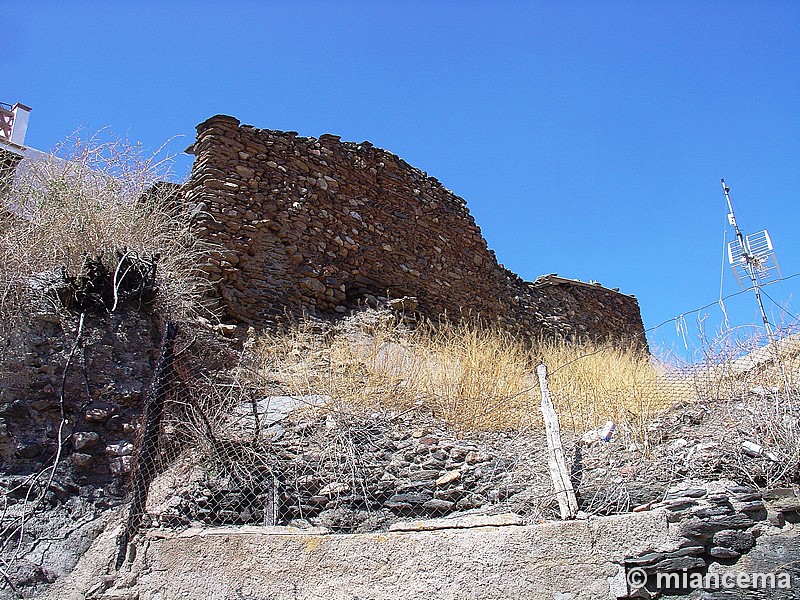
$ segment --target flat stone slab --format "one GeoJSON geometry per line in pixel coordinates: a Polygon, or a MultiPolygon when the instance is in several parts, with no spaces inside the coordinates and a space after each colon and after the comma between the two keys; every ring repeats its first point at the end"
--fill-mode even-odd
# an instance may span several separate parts
{"type": "Polygon", "coordinates": [[[431,519],[416,521],[394,523],[389,528],[390,532],[409,531],[431,531],[445,529],[464,529],[480,527],[524,526],[522,517],[514,513],[505,513],[497,515],[472,515],[450,518],[431,519]]]}
{"type": "MultiPolygon", "coordinates": [[[[568,598],[572,600],[596,600],[610,597],[611,591],[624,588],[624,561],[626,556],[677,549],[680,540],[674,537],[664,509],[636,514],[529,525],[509,525],[519,523],[518,515],[473,516],[461,519],[437,519],[415,530],[362,534],[331,534],[293,528],[231,527],[186,530],[181,533],[162,532],[161,537],[149,536],[138,546],[135,561],[118,572],[101,598],[112,598],[122,593],[139,600],[226,600],[233,598],[328,600],[416,600],[423,597],[441,600],[508,600],[522,598],[568,598]]],[[[42,597],[63,600],[70,598],[85,600],[114,555],[117,529],[109,528],[95,543],[72,574],[59,581],[42,597]]]]}
{"type": "MultiPolygon", "coordinates": [[[[329,529],[324,527],[319,527],[301,528],[286,526],[259,526],[245,525],[243,526],[215,527],[208,528],[192,527],[187,529],[177,534],[177,537],[182,538],[241,535],[326,535],[331,533],[329,529]]],[[[158,531],[152,531],[149,535],[163,539],[167,537],[175,537],[175,533],[171,536],[163,535],[158,536],[158,531]]]]}
{"type": "MultiPolygon", "coordinates": [[[[263,429],[283,420],[294,411],[304,408],[324,406],[332,401],[331,396],[319,395],[299,395],[297,396],[269,396],[257,400],[257,410],[259,427],[263,429]]],[[[254,430],[254,424],[252,405],[242,404],[235,407],[233,414],[233,418],[240,422],[240,426],[247,431],[254,430]]]]}

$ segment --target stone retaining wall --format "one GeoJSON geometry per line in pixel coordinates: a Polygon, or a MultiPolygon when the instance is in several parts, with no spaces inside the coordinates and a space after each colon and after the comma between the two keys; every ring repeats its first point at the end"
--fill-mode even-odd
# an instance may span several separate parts
{"type": "Polygon", "coordinates": [[[644,338],[637,299],[605,288],[564,280],[526,283],[500,265],[467,209],[465,201],[427,175],[396,156],[367,142],[341,142],[338,136],[324,135],[318,139],[242,125],[233,117],[218,115],[200,124],[193,150],[196,160],[184,194],[196,212],[205,238],[223,248],[204,268],[216,284],[216,298],[228,320],[257,324],[272,324],[286,315],[342,313],[372,295],[393,297],[412,296],[418,299],[417,311],[428,317],[472,315],[533,335],[543,334],[568,338],[644,338]]]}
{"type": "Polygon", "coordinates": [[[10,348],[3,355],[3,368],[0,372],[0,461],[4,474],[26,473],[45,467],[56,453],[63,384],[64,410],[70,421],[61,432],[63,439],[70,440],[69,454],[79,482],[108,483],[110,473],[121,476],[130,471],[135,441],[138,435],[142,406],[142,391],[150,378],[158,347],[158,330],[154,319],[146,313],[126,310],[105,315],[87,314],[79,349],[70,361],[70,354],[75,343],[77,322],[61,322],[67,316],[44,312],[34,314],[11,340],[10,348]]]}
{"type": "Polygon", "coordinates": [[[73,573],[59,582],[44,596],[50,598],[136,598],[140,600],[258,598],[279,600],[296,598],[379,599],[405,600],[414,598],[473,599],[542,598],[564,600],[581,600],[680,597],[719,599],[796,599],[800,576],[795,560],[800,546],[799,529],[786,521],[797,521],[798,498],[793,488],[760,492],[721,483],[672,491],[664,503],[650,511],[521,527],[511,514],[405,523],[382,533],[333,535],[322,528],[263,527],[189,528],[179,532],[152,530],[146,534],[132,563],[98,583],[113,549],[113,530],[108,531],[83,558],[73,573]],[[723,574],[775,574],[776,585],[731,589],[723,574]],[[693,586],[668,590],[655,573],[682,577],[684,572],[712,583],[704,591],[693,586]]]}

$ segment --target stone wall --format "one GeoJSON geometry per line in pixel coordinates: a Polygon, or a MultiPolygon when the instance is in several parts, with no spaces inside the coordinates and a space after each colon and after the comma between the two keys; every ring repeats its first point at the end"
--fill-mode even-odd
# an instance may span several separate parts
{"type": "Polygon", "coordinates": [[[86,314],[78,350],[71,356],[77,333],[77,316],[44,311],[35,313],[14,332],[7,350],[3,352],[0,373],[0,463],[4,474],[25,474],[46,467],[57,452],[57,437],[61,414],[60,399],[63,391],[65,413],[69,421],[61,432],[62,438],[71,442],[66,452],[74,469],[75,479],[79,484],[109,482],[110,474],[123,475],[129,471],[141,415],[143,390],[151,378],[153,365],[158,351],[158,327],[154,318],[144,312],[125,310],[106,315],[86,314]]]}
{"type": "MultiPolygon", "coordinates": [[[[0,559],[4,562],[9,582],[28,593],[68,572],[100,532],[112,509],[122,503],[140,432],[143,392],[150,378],[158,346],[158,325],[153,316],[141,311],[124,309],[107,315],[86,312],[78,344],[79,316],[66,311],[55,312],[45,303],[25,307],[30,313],[20,319],[0,350],[0,502],[3,508],[0,523],[6,541],[13,538],[15,544],[0,548],[0,559]]],[[[5,586],[0,589],[0,598],[19,598],[5,586]]]]}
{"type": "Polygon", "coordinates": [[[257,324],[271,324],[286,315],[342,313],[370,296],[416,297],[418,312],[428,317],[471,315],[531,334],[558,335],[567,338],[644,338],[637,299],[611,290],[561,279],[530,284],[501,267],[462,200],[434,179],[396,156],[367,142],[341,142],[338,136],[324,135],[317,139],[239,124],[233,117],[217,115],[199,125],[193,151],[197,158],[184,193],[197,214],[204,236],[222,249],[204,268],[216,283],[216,298],[228,320],[257,324]]]}

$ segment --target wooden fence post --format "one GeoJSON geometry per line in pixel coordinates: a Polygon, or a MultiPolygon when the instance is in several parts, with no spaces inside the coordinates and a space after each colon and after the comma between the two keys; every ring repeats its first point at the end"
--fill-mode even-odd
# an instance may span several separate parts
{"type": "Polygon", "coordinates": [[[559,421],[553,404],[547,381],[547,367],[543,364],[538,364],[536,370],[542,395],[541,408],[545,424],[548,448],[548,464],[560,510],[561,519],[574,519],[578,511],[578,505],[561,442],[559,421]]]}

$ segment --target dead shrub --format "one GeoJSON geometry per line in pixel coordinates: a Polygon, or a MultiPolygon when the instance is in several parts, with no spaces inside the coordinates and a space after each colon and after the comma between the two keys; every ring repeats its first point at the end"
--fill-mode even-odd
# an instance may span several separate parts
{"type": "Polygon", "coordinates": [[[155,283],[158,293],[155,299],[158,310],[172,320],[186,320],[203,311],[201,299],[207,282],[197,268],[210,250],[209,245],[198,238],[192,220],[192,213],[179,198],[176,184],[163,183],[170,177],[171,159],[158,152],[148,157],[136,146],[102,132],[86,140],[75,134],[51,154],[38,153],[20,162],[13,179],[4,187],[0,212],[0,316],[4,338],[30,310],[35,299],[55,281],[79,276],[87,260],[100,261],[108,272],[120,276],[119,265],[139,259],[156,263],[155,283]]]}

